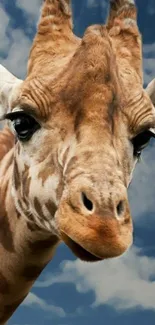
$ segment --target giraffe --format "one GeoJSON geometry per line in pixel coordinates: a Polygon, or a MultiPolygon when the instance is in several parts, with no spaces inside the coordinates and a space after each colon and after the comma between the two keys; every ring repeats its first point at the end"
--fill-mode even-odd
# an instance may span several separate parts
{"type": "Polygon", "coordinates": [[[6,125],[0,134],[0,258],[0,325],[4,325],[27,295],[36,279],[52,258],[58,245],[63,241],[79,259],[89,262],[93,262],[122,255],[132,244],[133,229],[127,194],[127,189],[132,177],[132,172],[142,150],[153,136],[153,129],[155,125],[155,110],[148,94],[143,88],[141,44],[141,37],[136,22],[136,7],[133,0],[110,0],[109,16],[106,25],[94,25],[87,28],[82,39],[74,36],[70,0],[44,0],[37,32],[30,53],[26,78],[23,82],[14,76],[2,66],[0,66],[0,119],[6,121],[6,125]]]}

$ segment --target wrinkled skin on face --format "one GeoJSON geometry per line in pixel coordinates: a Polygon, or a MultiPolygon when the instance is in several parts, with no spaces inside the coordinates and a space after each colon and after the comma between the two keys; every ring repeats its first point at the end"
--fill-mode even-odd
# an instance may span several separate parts
{"type": "Polygon", "coordinates": [[[69,38],[70,45],[63,48],[65,54],[52,61],[50,54],[51,49],[47,39],[46,44],[41,33],[36,36],[30,57],[28,75],[26,79],[21,85],[17,96],[12,98],[10,103],[11,109],[12,128],[17,134],[14,164],[12,194],[14,198],[18,212],[30,222],[45,231],[54,233],[70,247],[74,254],[83,260],[95,261],[120,255],[131,245],[133,229],[127,194],[127,190],[137,158],[133,142],[137,135],[146,132],[155,125],[155,114],[153,106],[148,96],[144,91],[142,86],[141,65],[141,43],[139,33],[135,23],[135,7],[130,0],[128,7],[123,5],[129,3],[121,0],[116,7],[114,0],[111,4],[111,14],[107,27],[101,26],[93,26],[88,28],[82,40],[69,38]],[[37,127],[28,140],[21,140],[18,133],[25,128],[27,116],[33,119],[30,124],[36,123],[37,127]],[[113,16],[118,10],[118,15],[114,21],[113,16]],[[42,48],[46,46],[46,56],[42,48]]]}

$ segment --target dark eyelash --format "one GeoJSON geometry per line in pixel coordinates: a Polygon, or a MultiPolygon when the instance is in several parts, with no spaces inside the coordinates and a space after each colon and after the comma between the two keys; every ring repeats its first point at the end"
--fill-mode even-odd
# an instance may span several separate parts
{"type": "Polygon", "coordinates": [[[5,117],[5,119],[11,120],[12,121],[17,118],[21,117],[25,117],[30,116],[23,111],[14,111],[16,112],[11,112],[6,114],[5,117]]]}

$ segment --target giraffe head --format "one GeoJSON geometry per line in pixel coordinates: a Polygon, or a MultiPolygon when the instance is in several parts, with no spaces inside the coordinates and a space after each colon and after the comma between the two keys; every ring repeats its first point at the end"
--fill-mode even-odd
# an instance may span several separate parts
{"type": "Polygon", "coordinates": [[[65,0],[46,0],[43,5],[41,18],[29,57],[27,78],[23,81],[18,80],[2,67],[0,84],[1,118],[6,118],[15,135],[12,193],[18,213],[26,219],[29,227],[35,225],[46,232],[53,232],[71,248],[75,255],[84,260],[95,261],[120,255],[131,245],[133,229],[127,194],[127,189],[131,179],[133,169],[142,150],[146,145],[153,134],[151,130],[155,125],[155,113],[154,108],[148,95],[143,89],[141,58],[141,42],[139,33],[136,23],[136,9],[132,0],[111,1],[109,18],[105,26],[92,26],[87,29],[82,39],[77,38],[72,31],[72,22],[69,1],[65,0]]]}

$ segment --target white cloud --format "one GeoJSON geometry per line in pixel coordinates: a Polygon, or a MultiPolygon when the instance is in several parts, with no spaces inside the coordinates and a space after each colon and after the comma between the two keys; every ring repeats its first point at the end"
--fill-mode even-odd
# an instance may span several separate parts
{"type": "MultiPolygon", "coordinates": [[[[11,18],[5,11],[1,4],[0,7],[0,63],[5,66],[8,70],[20,78],[24,78],[26,74],[26,70],[28,57],[30,48],[32,43],[32,41],[27,37],[22,29],[15,29],[11,28],[11,18]]],[[[0,123],[0,128],[2,127],[3,123],[0,123]]]]}
{"type": "Polygon", "coordinates": [[[13,73],[17,75],[20,78],[24,78],[24,77],[26,73],[26,69],[28,56],[32,41],[27,37],[22,29],[13,29],[11,26],[11,17],[6,13],[4,9],[1,4],[0,9],[0,61],[2,65],[3,65],[13,73]]]}
{"type": "Polygon", "coordinates": [[[87,0],[87,7],[94,7],[98,6],[98,2],[97,4],[96,0],[87,0]]]}
{"type": "Polygon", "coordinates": [[[144,75],[144,79],[146,85],[147,84],[155,77],[155,59],[154,61],[155,53],[155,43],[150,43],[152,44],[144,44],[143,49],[144,58],[143,59],[144,75]]]}
{"type": "Polygon", "coordinates": [[[4,59],[1,58],[1,64],[5,66],[11,72],[20,78],[24,78],[24,77],[26,73],[26,69],[29,52],[31,45],[31,40],[26,36],[22,30],[18,29],[10,31],[10,44],[8,54],[6,58],[4,59]]]}
{"type": "Polygon", "coordinates": [[[144,223],[148,225],[151,220],[150,226],[152,227],[152,221],[154,224],[155,204],[155,162],[155,140],[153,139],[151,144],[148,148],[144,150],[140,163],[138,163],[136,168],[134,174],[129,193],[130,200],[132,213],[134,221],[144,223]],[[152,216],[153,213],[153,218],[152,216]]]}
{"type": "Polygon", "coordinates": [[[103,0],[99,1],[101,2],[94,0],[87,0],[87,6],[88,8],[93,7],[97,7],[99,5],[103,7],[101,8],[105,8],[107,5],[105,1],[103,0]]]}
{"type": "Polygon", "coordinates": [[[137,307],[155,310],[155,282],[151,282],[151,277],[155,276],[155,259],[144,256],[140,256],[138,249],[134,247],[121,257],[93,264],[84,263],[79,260],[73,261],[67,261],[62,264],[60,273],[54,276],[48,275],[44,281],[35,283],[37,287],[48,287],[56,283],[72,283],[78,292],[83,294],[93,289],[95,296],[95,300],[91,307],[95,307],[104,304],[112,306],[117,310],[124,310],[137,307]]]}
{"type": "Polygon", "coordinates": [[[7,27],[8,29],[10,19],[8,15],[1,6],[0,4],[0,53],[6,53],[4,52],[8,49],[9,41],[6,35],[7,27]]]}
{"type": "Polygon", "coordinates": [[[24,301],[22,305],[22,306],[31,307],[36,307],[43,310],[44,311],[50,312],[55,315],[61,317],[65,317],[66,314],[63,308],[49,304],[45,301],[33,293],[29,293],[29,294],[25,300],[24,301]]]}
{"type": "Polygon", "coordinates": [[[144,55],[151,56],[149,55],[154,55],[155,51],[155,43],[152,43],[148,44],[144,44],[143,50],[144,54],[144,55]]]}
{"type": "Polygon", "coordinates": [[[39,16],[40,8],[41,5],[43,1],[41,0],[16,0],[16,6],[21,9],[26,16],[29,20],[29,23],[31,18],[31,22],[31,23],[35,23],[32,19],[33,19],[37,20],[39,16]]]}
{"type": "Polygon", "coordinates": [[[152,15],[154,15],[155,13],[155,4],[154,0],[149,0],[147,9],[149,14],[152,15]]]}

